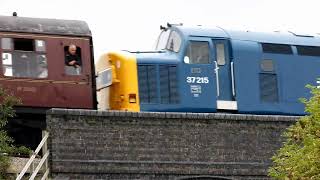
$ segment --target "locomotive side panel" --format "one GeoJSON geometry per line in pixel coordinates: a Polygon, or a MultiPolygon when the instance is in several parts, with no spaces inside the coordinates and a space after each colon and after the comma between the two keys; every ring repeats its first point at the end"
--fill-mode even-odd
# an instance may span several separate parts
{"type": "Polygon", "coordinates": [[[261,54],[259,53],[258,44],[255,42],[246,41],[232,40],[232,45],[234,60],[234,71],[235,81],[236,99],[238,103],[238,110],[241,112],[245,112],[245,110],[254,110],[251,108],[256,108],[256,105],[260,103],[259,100],[259,90],[258,86],[259,82],[258,77],[258,64],[257,59],[261,59],[261,54]]]}
{"type": "Polygon", "coordinates": [[[233,40],[235,64],[235,73],[238,107],[239,107],[238,111],[242,113],[275,114],[290,114],[299,115],[304,114],[304,106],[299,100],[299,98],[306,98],[310,97],[309,89],[305,88],[306,84],[310,84],[315,85],[316,80],[320,75],[319,71],[317,70],[320,65],[320,61],[319,57],[313,56],[304,56],[297,53],[295,45],[285,44],[278,44],[268,43],[249,41],[233,40]]]}

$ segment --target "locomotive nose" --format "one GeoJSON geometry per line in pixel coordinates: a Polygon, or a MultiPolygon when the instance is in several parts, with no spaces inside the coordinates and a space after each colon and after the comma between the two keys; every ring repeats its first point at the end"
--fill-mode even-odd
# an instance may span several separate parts
{"type": "Polygon", "coordinates": [[[139,103],[138,84],[137,69],[137,65],[136,56],[130,53],[124,52],[110,52],[103,55],[99,60],[96,66],[96,70],[98,73],[97,87],[98,107],[100,109],[104,109],[134,111],[140,111],[139,103]]]}

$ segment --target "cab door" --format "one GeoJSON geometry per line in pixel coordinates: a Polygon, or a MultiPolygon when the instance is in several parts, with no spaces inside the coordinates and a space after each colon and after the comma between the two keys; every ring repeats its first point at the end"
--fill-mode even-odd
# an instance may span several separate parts
{"type": "Polygon", "coordinates": [[[230,44],[228,40],[224,39],[212,39],[213,45],[214,56],[215,55],[213,62],[214,62],[215,75],[216,77],[217,97],[217,109],[226,110],[237,110],[237,103],[235,100],[236,93],[235,91],[234,70],[234,65],[231,59],[230,50],[230,44]]]}
{"type": "Polygon", "coordinates": [[[182,74],[184,83],[182,85],[183,106],[186,111],[197,112],[214,112],[217,110],[216,106],[217,98],[215,73],[214,71],[215,67],[214,60],[213,42],[210,38],[202,37],[190,37],[186,43],[186,48],[184,54],[182,70],[182,74]]]}

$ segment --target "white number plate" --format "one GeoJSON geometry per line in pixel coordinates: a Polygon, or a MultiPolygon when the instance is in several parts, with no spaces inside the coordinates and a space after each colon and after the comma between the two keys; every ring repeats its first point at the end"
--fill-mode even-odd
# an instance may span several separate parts
{"type": "Polygon", "coordinates": [[[209,81],[208,77],[187,77],[186,80],[187,83],[193,83],[202,84],[205,83],[203,84],[209,83],[209,81]]]}

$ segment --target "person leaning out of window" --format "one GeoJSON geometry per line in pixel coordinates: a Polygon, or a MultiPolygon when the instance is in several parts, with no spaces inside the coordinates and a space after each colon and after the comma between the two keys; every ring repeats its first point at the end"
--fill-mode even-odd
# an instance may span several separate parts
{"type": "Polygon", "coordinates": [[[76,45],[72,44],[70,44],[70,46],[68,48],[68,52],[66,54],[65,58],[65,62],[66,66],[72,67],[76,69],[77,73],[75,74],[80,74],[81,64],[81,59],[79,55],[77,53],[77,49],[76,45]]]}

